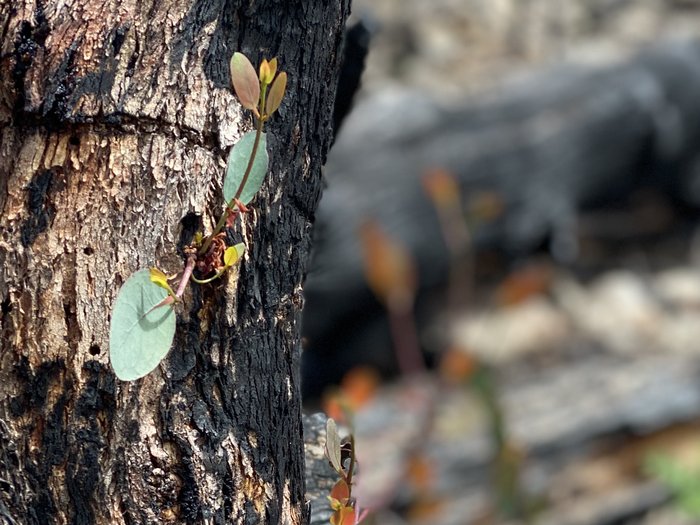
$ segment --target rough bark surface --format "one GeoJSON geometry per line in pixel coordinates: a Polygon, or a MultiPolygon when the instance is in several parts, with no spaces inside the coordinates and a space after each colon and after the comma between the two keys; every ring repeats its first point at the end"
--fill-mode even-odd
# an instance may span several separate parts
{"type": "Polygon", "coordinates": [[[350,1],[312,2],[174,0],[169,2],[0,0],[0,499],[0,522],[21,524],[216,523],[303,523],[309,515],[304,499],[304,468],[298,369],[301,286],[310,245],[311,225],[321,186],[320,169],[327,150],[343,25],[350,1]],[[275,55],[289,75],[287,97],[268,127],[272,166],[262,191],[232,237],[247,242],[248,252],[240,268],[218,283],[192,289],[178,315],[178,329],[171,353],[155,372],[134,383],[119,383],[108,364],[109,310],[120,286],[134,270],[156,264],[169,273],[182,268],[182,249],[201,222],[208,231],[222,207],[221,189],[225,152],[252,124],[229,89],[228,59],[234,50],[242,50],[255,62],[275,55]]]}

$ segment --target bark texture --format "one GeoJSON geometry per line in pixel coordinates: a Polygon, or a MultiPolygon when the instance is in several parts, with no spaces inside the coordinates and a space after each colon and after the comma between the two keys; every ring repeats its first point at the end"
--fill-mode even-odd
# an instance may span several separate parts
{"type": "Polygon", "coordinates": [[[320,168],[328,148],[343,26],[350,1],[306,2],[79,0],[66,1],[0,0],[0,522],[21,524],[216,523],[302,523],[307,519],[298,367],[301,284],[310,247],[311,224],[321,188],[320,168]],[[280,110],[267,127],[271,164],[267,182],[230,241],[244,240],[249,248],[243,263],[223,281],[192,289],[178,315],[178,330],[170,355],[151,375],[130,384],[117,381],[108,363],[109,310],[120,286],[134,270],[156,264],[169,273],[182,268],[182,249],[201,223],[208,231],[222,207],[221,186],[226,151],[252,124],[229,89],[228,58],[239,49],[255,62],[275,55],[289,75],[288,93],[280,110]]]}

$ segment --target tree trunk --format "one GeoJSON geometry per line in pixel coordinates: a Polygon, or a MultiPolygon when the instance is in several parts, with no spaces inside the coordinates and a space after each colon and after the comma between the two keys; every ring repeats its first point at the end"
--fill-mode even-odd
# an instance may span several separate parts
{"type": "Polygon", "coordinates": [[[0,0],[0,333],[0,522],[17,524],[220,523],[302,523],[307,520],[298,365],[301,286],[310,247],[311,226],[321,187],[320,168],[328,148],[343,25],[349,11],[349,0],[325,2],[263,2],[182,0],[173,2],[0,0]],[[228,242],[244,240],[248,251],[242,264],[215,284],[191,287],[178,313],[178,327],[171,353],[152,374],[130,384],[116,379],[107,361],[110,309],[121,284],[137,269],[155,265],[172,274],[183,267],[182,250],[201,223],[207,232],[223,207],[221,191],[225,153],[253,123],[231,92],[227,61],[236,49],[245,52],[254,63],[276,55],[290,78],[285,101],[267,127],[271,161],[268,180],[228,242]]]}

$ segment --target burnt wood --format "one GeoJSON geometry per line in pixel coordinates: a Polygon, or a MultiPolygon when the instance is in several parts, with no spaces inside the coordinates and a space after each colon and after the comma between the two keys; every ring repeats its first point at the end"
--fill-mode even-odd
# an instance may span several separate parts
{"type": "Polygon", "coordinates": [[[496,192],[506,211],[492,222],[482,223],[472,230],[474,253],[495,249],[511,260],[545,246],[560,261],[575,261],[577,253],[577,225],[582,211],[616,206],[639,188],[652,188],[679,206],[695,211],[700,204],[700,46],[696,41],[672,41],[643,52],[621,64],[604,67],[563,65],[467,101],[443,100],[439,103],[427,95],[395,89],[367,98],[352,112],[330,155],[326,171],[328,184],[317,212],[312,267],[305,284],[306,301],[303,330],[307,344],[304,359],[304,386],[307,397],[318,396],[325,384],[337,381],[352,365],[369,362],[388,372],[394,367],[386,321],[382,309],[365,286],[357,233],[360,223],[370,216],[410,250],[419,266],[422,299],[447,284],[449,258],[434,210],[421,188],[421,177],[431,168],[444,168],[457,177],[465,203],[478,192],[496,192]]]}

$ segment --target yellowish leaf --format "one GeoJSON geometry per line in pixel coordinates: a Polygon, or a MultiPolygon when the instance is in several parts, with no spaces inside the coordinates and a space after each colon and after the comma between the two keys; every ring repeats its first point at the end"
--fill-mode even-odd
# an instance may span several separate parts
{"type": "Polygon", "coordinates": [[[150,280],[155,284],[168,291],[169,295],[174,296],[175,294],[169,284],[167,275],[156,267],[150,267],[149,270],[150,276],[150,280]]]}
{"type": "Polygon", "coordinates": [[[287,81],[287,76],[286,72],[281,72],[274,80],[270,88],[265,105],[265,114],[269,116],[273,114],[280,106],[285,93],[287,81]]]}
{"type": "Polygon", "coordinates": [[[269,85],[273,80],[275,76],[277,68],[277,61],[274,57],[270,62],[265,59],[261,62],[259,69],[259,78],[262,85],[269,85]]]}

